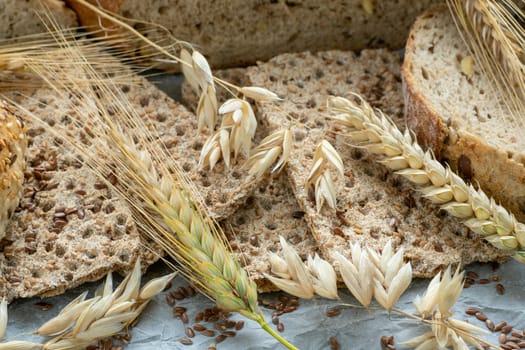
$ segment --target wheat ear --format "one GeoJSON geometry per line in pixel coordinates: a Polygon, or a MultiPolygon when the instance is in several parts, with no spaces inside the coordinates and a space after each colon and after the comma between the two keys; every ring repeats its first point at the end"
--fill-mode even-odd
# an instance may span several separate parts
{"type": "Polygon", "coordinates": [[[370,152],[382,156],[380,162],[417,185],[426,186],[419,189],[425,197],[438,204],[451,215],[464,219],[464,224],[497,248],[512,251],[515,259],[525,264],[525,225],[517,221],[514,215],[490,198],[481,190],[468,185],[450,169],[445,167],[435,159],[432,153],[423,151],[421,147],[414,141],[409,131],[402,134],[392,121],[379,110],[374,110],[360,95],[354,94],[358,102],[339,97],[329,99],[329,106],[333,112],[338,114],[335,119],[350,129],[347,135],[358,145],[365,148],[370,152]]]}
{"type": "MultiPolygon", "coordinates": [[[[185,276],[191,280],[209,297],[225,310],[238,312],[257,322],[284,345],[291,349],[295,348],[272,329],[266,323],[257,303],[257,288],[229,250],[224,234],[206,212],[197,190],[175,160],[166,154],[166,150],[152,137],[137,111],[118,87],[103,79],[91,89],[71,86],[67,81],[60,85],[47,79],[47,72],[42,72],[42,77],[47,80],[58,93],[70,92],[72,96],[73,121],[79,125],[89,124],[93,136],[89,145],[76,143],[67,137],[67,131],[46,127],[54,135],[70,143],[101,178],[113,173],[120,180],[116,185],[108,182],[108,186],[116,191],[134,210],[137,223],[144,233],[162,246],[167,253],[178,261],[185,276]]],[[[87,63],[75,74],[87,76],[92,81],[97,79],[98,73],[87,63]]],[[[71,55],[82,55],[71,43],[71,55]]],[[[29,117],[38,121],[38,117],[26,111],[29,117]]]]}
{"type": "Polygon", "coordinates": [[[523,126],[523,115],[525,115],[525,66],[524,62],[525,32],[523,25],[525,14],[512,0],[446,0],[456,25],[465,43],[471,52],[482,71],[493,83],[511,113],[511,116],[518,125],[523,126]]]}

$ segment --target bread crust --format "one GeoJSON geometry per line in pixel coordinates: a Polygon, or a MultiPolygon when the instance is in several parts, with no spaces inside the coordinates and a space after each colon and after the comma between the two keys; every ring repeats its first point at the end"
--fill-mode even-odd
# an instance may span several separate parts
{"type": "Polygon", "coordinates": [[[415,76],[414,61],[418,50],[415,36],[419,34],[419,30],[425,26],[425,22],[435,17],[448,15],[448,8],[444,5],[433,7],[421,15],[414,24],[407,43],[402,71],[402,79],[405,98],[405,113],[407,124],[417,137],[418,142],[425,147],[432,150],[437,157],[447,163],[467,180],[481,187],[485,192],[514,213],[519,220],[525,220],[525,168],[523,164],[525,159],[525,154],[516,154],[491,144],[491,139],[489,135],[484,139],[471,133],[452,118],[447,121],[434,107],[434,103],[430,97],[418,83],[415,76]]]}

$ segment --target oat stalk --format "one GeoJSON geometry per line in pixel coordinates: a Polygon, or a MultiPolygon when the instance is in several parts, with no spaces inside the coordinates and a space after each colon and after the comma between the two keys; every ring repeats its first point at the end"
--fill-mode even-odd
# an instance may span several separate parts
{"type": "Polygon", "coordinates": [[[409,131],[402,134],[392,121],[379,110],[374,110],[360,95],[354,94],[357,102],[339,97],[330,98],[329,106],[333,112],[338,114],[334,118],[349,129],[348,135],[357,146],[365,148],[371,153],[381,157],[380,162],[418,186],[425,197],[439,205],[444,210],[452,215],[463,219],[466,226],[496,247],[513,253],[513,258],[525,264],[525,225],[517,221],[513,214],[490,198],[480,189],[475,189],[472,185],[468,185],[450,169],[439,163],[429,151],[425,152],[413,139],[409,131]]]}

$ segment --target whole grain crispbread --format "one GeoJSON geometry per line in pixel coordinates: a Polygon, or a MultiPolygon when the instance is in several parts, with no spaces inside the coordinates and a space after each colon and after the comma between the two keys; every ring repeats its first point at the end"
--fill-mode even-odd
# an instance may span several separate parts
{"type": "Polygon", "coordinates": [[[233,249],[238,255],[244,267],[256,284],[260,292],[266,292],[279,290],[271,282],[264,278],[263,273],[270,273],[269,252],[279,253],[281,249],[279,242],[280,235],[293,245],[303,259],[306,259],[309,254],[313,255],[317,250],[317,245],[306,223],[303,212],[293,194],[286,174],[283,172],[277,175],[265,178],[264,182],[259,187],[232,216],[222,222],[225,231],[233,249]]]}
{"type": "Polygon", "coordinates": [[[381,249],[389,238],[396,247],[404,247],[406,257],[411,261],[416,277],[430,277],[447,265],[462,265],[477,261],[505,260],[508,254],[489,245],[468,231],[458,219],[451,217],[423,198],[406,182],[379,164],[363,150],[348,145],[349,139],[344,137],[344,129],[330,121],[325,107],[328,96],[337,95],[350,98],[350,92],[359,92],[374,106],[381,109],[393,118],[399,127],[404,127],[400,72],[401,58],[399,53],[385,50],[365,50],[360,53],[333,51],[317,53],[284,54],[264,63],[246,69],[252,84],[268,88],[286,99],[279,105],[286,114],[261,105],[259,109],[259,117],[272,131],[292,124],[295,142],[287,169],[294,193],[303,211],[309,226],[324,256],[330,259],[332,252],[339,251],[349,256],[349,242],[359,242],[374,249],[381,249]],[[306,179],[311,167],[315,147],[323,138],[331,142],[342,157],[345,167],[345,178],[337,180],[337,211],[325,206],[318,214],[314,201],[305,188],[306,179]]]}
{"type": "MultiPolygon", "coordinates": [[[[162,252],[153,244],[140,235],[127,205],[114,193],[79,159],[71,145],[53,136],[43,127],[30,118],[25,118],[29,141],[23,200],[7,229],[8,234],[1,243],[3,251],[0,255],[0,295],[7,295],[9,299],[39,295],[55,295],[85,282],[99,279],[112,270],[124,272],[131,268],[136,258],[140,255],[145,265],[153,263],[162,252]]],[[[258,182],[247,179],[236,167],[227,171],[219,164],[212,174],[197,171],[198,156],[208,133],[197,131],[196,117],[181,105],[173,101],[145,79],[137,76],[136,81],[120,87],[136,110],[142,115],[147,127],[171,155],[167,162],[175,160],[197,185],[213,217],[220,220],[231,214],[256,188],[258,182]]],[[[54,128],[66,126],[70,135],[81,142],[92,136],[87,128],[75,126],[72,120],[76,112],[71,108],[67,94],[61,96],[51,90],[43,88],[32,92],[29,97],[15,96],[18,102],[54,128]]],[[[118,183],[119,178],[109,178],[110,182],[118,183]]]]}

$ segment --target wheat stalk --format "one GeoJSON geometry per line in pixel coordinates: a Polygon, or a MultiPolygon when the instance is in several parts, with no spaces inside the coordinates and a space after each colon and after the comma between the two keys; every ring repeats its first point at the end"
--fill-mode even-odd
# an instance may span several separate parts
{"type": "MultiPolygon", "coordinates": [[[[42,76],[58,93],[73,92],[72,107],[77,114],[71,118],[80,125],[88,121],[94,137],[89,146],[78,144],[68,138],[66,130],[47,129],[54,134],[72,144],[96,173],[103,177],[110,173],[121,179],[116,186],[108,183],[134,210],[138,225],[170,255],[178,261],[184,274],[206,295],[215,301],[220,308],[240,313],[257,322],[284,345],[291,349],[295,348],[268,326],[257,304],[257,288],[229,250],[223,233],[205,211],[196,189],[189,178],[180,170],[177,162],[166,154],[166,150],[153,139],[138,113],[119,89],[106,80],[100,79],[93,89],[72,86],[67,82],[60,85],[46,78],[49,72],[42,72],[42,76]],[[107,110],[111,105],[111,115],[107,110]]],[[[92,81],[97,81],[98,74],[88,63],[75,74],[86,75],[92,81]]],[[[71,43],[71,55],[82,55],[81,51],[77,51],[71,43]]],[[[38,121],[38,117],[29,113],[29,117],[38,121]]]]}
{"type": "Polygon", "coordinates": [[[497,90],[511,113],[511,117],[517,125],[523,125],[522,119],[525,114],[525,67],[524,63],[525,31],[523,25],[525,15],[519,7],[511,0],[446,0],[456,24],[465,43],[475,58],[481,69],[495,85],[497,90]]]}
{"type": "Polygon", "coordinates": [[[451,215],[464,219],[464,224],[496,247],[513,252],[513,258],[525,264],[525,225],[517,221],[514,215],[498,204],[481,190],[468,185],[450,169],[445,167],[438,162],[430,152],[424,152],[421,148],[412,138],[409,131],[402,133],[398,130],[394,123],[379,110],[374,110],[360,95],[354,94],[359,103],[339,97],[329,99],[329,106],[337,115],[335,119],[350,129],[348,136],[356,143],[370,152],[382,156],[380,162],[417,185],[426,187],[419,188],[425,197],[438,204],[451,215]]]}

